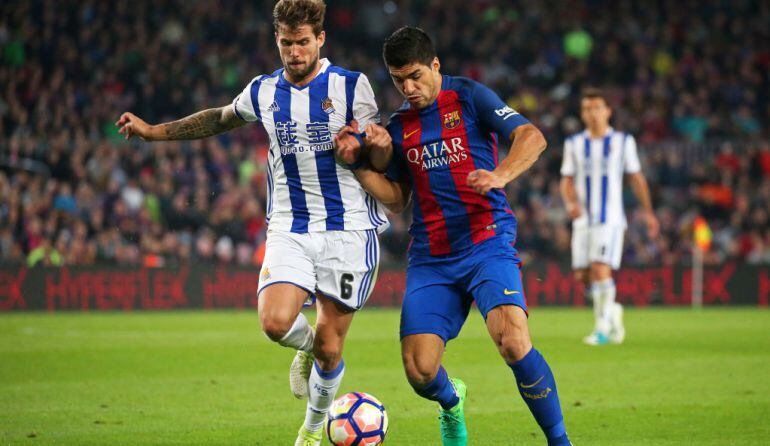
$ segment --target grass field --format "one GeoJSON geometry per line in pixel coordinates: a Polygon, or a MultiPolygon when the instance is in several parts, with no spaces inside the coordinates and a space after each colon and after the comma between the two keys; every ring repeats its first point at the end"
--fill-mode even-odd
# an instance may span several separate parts
{"type": "MultiPolygon", "coordinates": [[[[293,352],[270,343],[259,332],[255,312],[177,312],[173,313],[93,314],[13,314],[0,316],[0,443],[5,444],[76,444],[109,445],[180,444],[291,445],[303,417],[304,405],[289,394],[287,371],[293,352]]],[[[535,343],[551,364],[556,376],[569,432],[576,445],[770,445],[770,312],[758,310],[639,310],[627,312],[628,339],[626,345],[594,348],[579,343],[592,321],[588,310],[535,309],[530,317],[535,343]]],[[[388,445],[438,445],[437,407],[414,395],[402,374],[397,340],[398,312],[368,309],[357,315],[345,351],[347,370],[341,391],[361,390],[374,394],[386,404],[391,422],[388,445]]],[[[470,388],[466,407],[471,445],[544,445],[542,436],[515,389],[511,371],[500,361],[478,314],[473,313],[458,339],[450,343],[444,360],[450,375],[462,377],[470,388]]]]}

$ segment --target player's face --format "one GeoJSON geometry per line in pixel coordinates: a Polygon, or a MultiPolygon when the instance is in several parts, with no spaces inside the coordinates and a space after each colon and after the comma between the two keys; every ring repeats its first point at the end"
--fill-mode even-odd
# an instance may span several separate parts
{"type": "Polygon", "coordinates": [[[440,91],[441,85],[440,64],[437,57],[433,61],[429,66],[418,62],[411,63],[401,67],[388,66],[391,77],[397,89],[414,108],[421,109],[430,106],[436,99],[440,91]]]}
{"type": "Polygon", "coordinates": [[[313,75],[316,70],[319,66],[319,61],[320,49],[323,45],[325,41],[325,33],[323,30],[317,37],[313,32],[311,25],[302,25],[296,28],[291,28],[281,25],[276,33],[276,40],[282,62],[288,79],[295,83],[300,83],[313,75]]]}
{"type": "Polygon", "coordinates": [[[581,102],[581,117],[585,125],[590,129],[602,129],[609,125],[609,121],[611,116],[611,109],[603,98],[584,98],[581,102]]]}

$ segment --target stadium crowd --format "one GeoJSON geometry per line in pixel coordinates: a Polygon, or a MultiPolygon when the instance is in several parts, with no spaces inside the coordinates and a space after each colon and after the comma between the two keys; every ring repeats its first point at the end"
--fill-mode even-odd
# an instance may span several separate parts
{"type": "MultiPolygon", "coordinates": [[[[132,264],[159,266],[195,261],[252,265],[260,262],[266,228],[264,219],[267,137],[257,124],[204,141],[163,143],[123,142],[113,123],[127,109],[152,123],[175,119],[202,109],[228,104],[254,75],[272,71],[280,64],[272,35],[271,1],[236,2],[29,0],[0,3],[0,262],[35,265],[132,264]]],[[[358,1],[332,1],[327,11],[328,40],[322,52],[334,63],[369,75],[384,118],[401,103],[380,60],[381,41],[402,24],[418,24],[434,36],[444,72],[474,78],[492,86],[505,101],[536,123],[546,134],[550,147],[531,171],[508,187],[508,196],[520,221],[517,245],[527,259],[569,257],[569,224],[558,193],[562,141],[566,135],[581,129],[578,113],[580,89],[587,84],[604,88],[614,109],[613,125],[636,136],[662,229],[660,238],[648,241],[631,204],[624,262],[639,265],[686,262],[690,255],[690,223],[695,215],[705,215],[714,232],[714,249],[706,256],[709,263],[738,259],[754,263],[770,263],[770,47],[770,5],[765,2],[718,0],[644,3],[606,0],[563,1],[358,1]]],[[[383,236],[385,261],[401,262],[408,242],[408,215],[391,216],[392,226],[383,236]]]]}

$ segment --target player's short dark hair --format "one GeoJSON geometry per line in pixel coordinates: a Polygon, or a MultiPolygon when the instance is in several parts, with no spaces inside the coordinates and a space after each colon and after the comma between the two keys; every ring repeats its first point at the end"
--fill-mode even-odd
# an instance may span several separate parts
{"type": "Polygon", "coordinates": [[[303,25],[310,25],[315,35],[318,36],[323,29],[326,6],[323,0],[279,0],[275,6],[273,12],[273,21],[276,31],[279,31],[280,26],[284,26],[291,30],[293,30],[303,25]]]}
{"type": "Polygon", "coordinates": [[[581,99],[602,99],[606,105],[610,105],[604,93],[600,88],[592,87],[586,87],[582,92],[581,99]]]}
{"type": "Polygon", "coordinates": [[[434,44],[426,32],[419,28],[406,26],[397,30],[387,38],[383,46],[383,55],[386,65],[394,67],[402,67],[412,63],[418,63],[430,66],[436,55],[434,44]]]}

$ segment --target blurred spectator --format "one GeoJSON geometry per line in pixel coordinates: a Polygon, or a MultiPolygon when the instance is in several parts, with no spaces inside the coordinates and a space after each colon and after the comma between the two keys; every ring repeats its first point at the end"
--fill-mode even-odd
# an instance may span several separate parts
{"type": "MultiPolygon", "coordinates": [[[[132,110],[152,123],[177,118],[207,107],[226,105],[254,75],[272,72],[279,64],[270,16],[273,0],[232,3],[225,7],[216,1],[102,2],[94,0],[7,1],[0,6],[0,262],[47,264],[107,264],[167,266],[191,261],[255,265],[264,254],[268,137],[258,124],[200,142],[123,143],[113,124],[122,111],[132,110]]],[[[551,147],[532,169],[506,189],[520,223],[518,245],[526,259],[565,257],[569,251],[568,223],[558,194],[558,169],[564,136],[581,129],[577,113],[582,86],[603,86],[614,109],[613,125],[637,136],[662,226],[661,238],[647,241],[635,214],[630,214],[626,261],[637,264],[682,262],[689,256],[688,224],[696,213],[707,217],[715,232],[715,247],[710,262],[738,259],[759,263],[770,263],[770,80],[770,8],[766,2],[705,0],[700,2],[561,1],[445,0],[386,2],[365,0],[328,2],[327,21],[328,40],[322,54],[338,65],[368,73],[385,119],[401,102],[379,57],[383,38],[398,26],[418,24],[434,36],[444,73],[468,76],[486,83],[543,130],[551,147]]],[[[408,243],[408,215],[391,216],[392,227],[382,235],[384,261],[401,262],[408,243]]]]}

